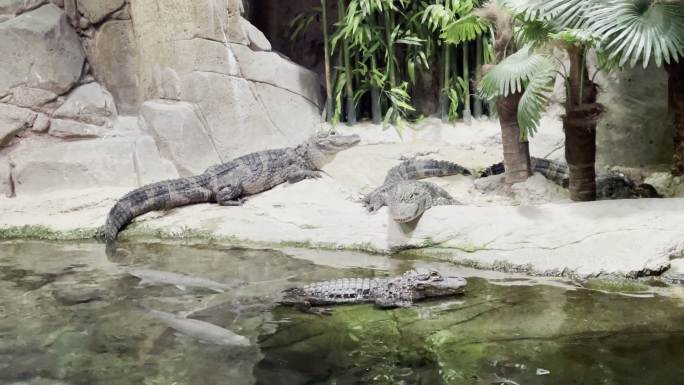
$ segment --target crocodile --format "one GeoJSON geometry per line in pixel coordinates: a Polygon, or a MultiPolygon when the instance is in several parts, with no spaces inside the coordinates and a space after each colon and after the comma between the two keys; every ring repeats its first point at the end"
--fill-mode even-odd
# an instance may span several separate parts
{"type": "Polygon", "coordinates": [[[410,159],[403,162],[389,170],[382,185],[364,197],[362,202],[369,212],[375,212],[385,205],[389,207],[389,211],[393,220],[399,223],[406,223],[416,220],[427,210],[434,206],[443,205],[456,205],[460,204],[444,189],[433,183],[417,180],[432,177],[437,177],[461,174],[470,175],[470,171],[459,165],[448,161],[410,159]]]}
{"type": "Polygon", "coordinates": [[[98,232],[98,237],[106,242],[108,253],[112,251],[119,232],[134,218],[151,211],[201,203],[217,203],[224,206],[240,206],[244,197],[265,191],[285,182],[295,183],[308,178],[320,178],[322,167],[333,159],[338,152],[353,147],[361,141],[359,135],[337,135],[332,131],[325,131],[314,135],[298,146],[256,152],[241,156],[230,161],[207,168],[202,174],[153,183],[131,191],[116,202],[109,212],[105,224],[98,232]]]}
{"type": "Polygon", "coordinates": [[[331,310],[320,306],[343,304],[373,303],[381,308],[409,307],[416,301],[429,298],[462,294],[468,282],[464,278],[455,276],[444,276],[438,271],[423,269],[410,270],[399,276],[387,278],[348,278],[319,282],[300,287],[285,289],[280,304],[286,306],[293,306],[303,311],[318,314],[329,314],[331,310]]]}
{"type": "MultiPolygon", "coordinates": [[[[596,179],[597,199],[617,199],[640,198],[658,198],[662,197],[652,185],[645,183],[637,184],[625,175],[619,172],[612,171],[598,174],[596,179]]],[[[531,167],[533,172],[538,172],[548,179],[561,187],[568,188],[569,184],[569,170],[567,164],[563,162],[540,158],[531,157],[531,167]]],[[[480,173],[480,177],[485,177],[493,175],[502,174],[505,170],[504,162],[499,162],[488,167],[480,173]]]]}

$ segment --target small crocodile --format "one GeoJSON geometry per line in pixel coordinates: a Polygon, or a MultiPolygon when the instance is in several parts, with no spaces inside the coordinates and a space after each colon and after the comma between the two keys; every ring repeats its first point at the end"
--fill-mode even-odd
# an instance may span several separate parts
{"type": "Polygon", "coordinates": [[[321,168],[335,157],[336,153],[354,146],[360,142],[359,135],[336,135],[333,131],[316,134],[303,143],[295,147],[266,150],[245,155],[224,163],[210,167],[200,175],[158,182],[133,190],[117,201],[108,214],[104,227],[100,229],[98,236],[106,242],[108,253],[112,251],[118,234],[133,218],[154,210],[169,209],[186,205],[208,202],[226,206],[237,206],[243,203],[243,197],[265,191],[285,182],[295,183],[307,178],[320,178],[321,168]]]}
{"type": "Polygon", "coordinates": [[[390,214],[394,221],[401,223],[411,222],[419,217],[427,210],[434,206],[443,205],[456,205],[460,203],[452,198],[448,192],[436,184],[417,180],[432,177],[437,177],[461,174],[470,175],[470,171],[455,163],[429,159],[425,160],[413,159],[402,162],[389,170],[382,185],[364,197],[362,202],[369,212],[373,213],[385,205],[389,207],[390,214]]]}
{"type": "Polygon", "coordinates": [[[428,298],[455,295],[463,292],[467,283],[464,278],[452,276],[445,277],[437,271],[419,269],[417,270],[410,270],[399,276],[388,278],[347,278],[315,283],[301,287],[286,289],[280,304],[287,306],[294,306],[303,311],[321,314],[328,314],[330,309],[318,308],[320,306],[344,304],[372,303],[381,308],[407,307],[412,305],[415,301],[428,298]]]}
{"type": "MultiPolygon", "coordinates": [[[[645,183],[637,184],[625,175],[621,173],[612,171],[597,175],[596,183],[597,195],[597,199],[616,199],[639,198],[658,198],[662,197],[652,185],[645,183]]],[[[567,164],[563,162],[546,159],[531,157],[532,172],[538,172],[551,181],[560,186],[566,188],[569,186],[569,170],[567,164]]],[[[488,167],[480,173],[480,177],[485,177],[493,175],[502,174],[505,170],[504,162],[499,162],[488,167]]]]}

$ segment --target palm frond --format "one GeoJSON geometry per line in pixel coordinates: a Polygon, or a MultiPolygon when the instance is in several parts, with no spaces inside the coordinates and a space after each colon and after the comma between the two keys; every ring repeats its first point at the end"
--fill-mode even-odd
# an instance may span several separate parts
{"type": "Polygon", "coordinates": [[[645,3],[639,0],[607,0],[594,4],[588,11],[588,27],[603,40],[602,48],[609,53],[609,58],[619,58],[619,65],[622,66],[629,61],[631,66],[635,66],[640,60],[646,68],[652,56],[658,67],[664,62],[677,61],[679,57],[684,57],[684,5],[657,3],[645,3]]]}
{"type": "Polygon", "coordinates": [[[480,82],[479,87],[480,96],[487,99],[500,96],[504,97],[512,93],[522,92],[524,83],[528,82],[537,74],[550,67],[553,68],[552,62],[546,57],[540,54],[534,53],[530,46],[527,46],[507,57],[499,63],[491,68],[483,77],[480,82]]]}
{"type": "Polygon", "coordinates": [[[532,20],[523,23],[514,30],[515,43],[519,46],[523,46],[527,44],[531,44],[537,46],[544,44],[549,39],[549,35],[554,32],[554,28],[548,21],[540,20],[532,20]]]}
{"type": "Polygon", "coordinates": [[[441,4],[431,4],[426,7],[422,13],[422,23],[427,23],[427,24],[431,30],[443,29],[444,28],[453,21],[455,16],[454,13],[441,4]]]}
{"type": "Polygon", "coordinates": [[[530,46],[527,46],[517,52],[507,57],[485,74],[479,84],[479,90],[481,97],[489,99],[495,97],[505,97],[512,93],[523,92],[518,108],[518,123],[521,130],[521,136],[525,138],[534,134],[542,113],[548,102],[548,92],[552,90],[553,81],[555,77],[555,69],[552,61],[544,56],[533,52],[530,46]]]}
{"type": "Polygon", "coordinates": [[[542,114],[548,104],[550,92],[553,90],[553,82],[555,78],[555,70],[550,60],[540,71],[533,76],[525,86],[525,90],[519,102],[518,107],[517,115],[521,138],[525,140],[535,134],[542,114]]]}
{"type": "Polygon", "coordinates": [[[540,20],[550,22],[559,30],[570,28],[582,28],[585,24],[586,20],[584,16],[588,6],[591,0],[503,0],[505,6],[513,11],[517,15],[525,21],[529,21],[540,20]]]}
{"type": "Polygon", "coordinates": [[[469,41],[474,39],[485,32],[488,31],[489,27],[488,23],[482,19],[473,15],[469,15],[459,19],[456,21],[451,23],[445,27],[440,37],[450,43],[457,44],[465,41],[469,41]]]}

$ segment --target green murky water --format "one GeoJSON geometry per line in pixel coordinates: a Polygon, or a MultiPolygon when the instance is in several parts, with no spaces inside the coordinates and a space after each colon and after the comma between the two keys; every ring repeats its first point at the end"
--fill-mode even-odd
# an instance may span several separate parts
{"type": "Polygon", "coordinates": [[[442,301],[430,301],[411,309],[379,310],[367,305],[336,307],[333,316],[319,317],[272,305],[281,289],[300,283],[340,277],[397,274],[413,266],[432,267],[469,276],[477,273],[441,263],[356,254],[292,250],[284,251],[216,248],[167,244],[127,244],[130,254],[118,261],[107,260],[100,244],[23,242],[0,242],[0,384],[231,384],[339,384],[517,384],[521,385],[656,384],[684,384],[684,303],[677,288],[666,289],[669,296],[657,294],[643,298],[561,286],[533,285],[531,279],[470,278],[466,295],[442,301]],[[210,322],[250,338],[252,347],[213,346],[179,334],[133,305],[138,304],[210,322]],[[246,280],[249,284],[225,293],[196,290],[184,292],[173,286],[138,286],[138,280],[121,269],[128,265],[195,275],[226,283],[246,280]]]}

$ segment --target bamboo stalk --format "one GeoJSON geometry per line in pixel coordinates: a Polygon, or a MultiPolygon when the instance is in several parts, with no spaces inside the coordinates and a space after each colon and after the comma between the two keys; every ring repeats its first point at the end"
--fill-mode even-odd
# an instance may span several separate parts
{"type": "MultiPolygon", "coordinates": [[[[476,52],[475,69],[476,79],[481,70],[483,58],[483,44],[482,37],[478,36],[476,40],[476,52]]],[[[483,113],[483,105],[482,101],[477,93],[474,95],[473,114],[475,118],[480,118],[483,113]]]]}
{"type": "MultiPolygon", "coordinates": [[[[345,86],[346,100],[346,106],[345,106],[347,121],[348,124],[352,125],[356,123],[356,113],[353,98],[353,88],[352,84],[353,80],[350,59],[349,48],[347,40],[343,38],[342,41],[342,56],[346,78],[345,86]]],[[[339,21],[343,23],[346,13],[344,0],[338,0],[338,11],[339,21]]]]}
{"type": "Polygon", "coordinates": [[[328,32],[327,13],[327,7],[326,0],[321,0],[322,11],[321,12],[324,43],[324,61],[325,69],[326,91],[326,99],[325,103],[326,117],[326,122],[331,122],[333,114],[332,80],[331,77],[330,54],[330,49],[328,32]]]}
{"type": "MultiPolygon", "coordinates": [[[[387,70],[389,79],[389,84],[390,88],[394,88],[396,85],[395,71],[394,64],[395,55],[393,38],[392,37],[392,33],[394,29],[394,18],[391,9],[388,9],[383,16],[385,24],[385,29],[387,49],[387,70]]],[[[394,123],[396,119],[397,112],[395,108],[391,117],[389,122],[394,123]]]]}
{"type": "Polygon", "coordinates": [[[464,100],[463,119],[466,124],[471,124],[472,118],[470,107],[470,85],[469,64],[468,59],[469,61],[468,43],[463,41],[462,45],[463,53],[462,57],[463,59],[463,75],[462,77],[464,81],[464,100]]]}

